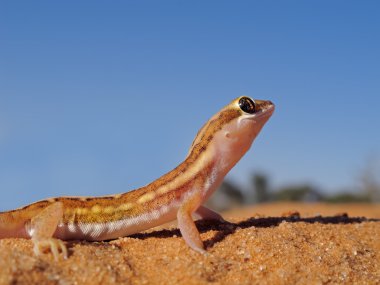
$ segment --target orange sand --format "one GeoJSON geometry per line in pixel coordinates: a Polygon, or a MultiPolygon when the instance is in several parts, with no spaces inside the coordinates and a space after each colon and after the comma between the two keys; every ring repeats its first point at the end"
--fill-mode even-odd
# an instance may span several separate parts
{"type": "MultiPolygon", "coordinates": [[[[309,210],[307,205],[297,204],[265,205],[226,214],[225,217],[240,217],[231,224],[209,221],[196,222],[207,248],[208,255],[201,255],[191,250],[186,246],[177,229],[160,229],[108,242],[72,242],[68,244],[70,254],[68,259],[55,262],[50,253],[36,258],[32,253],[32,244],[29,240],[17,239],[8,239],[0,240],[0,284],[166,284],[344,284],[380,284],[380,220],[348,217],[343,214],[333,217],[314,217],[304,218],[288,211],[299,210],[304,217],[309,210]],[[286,216],[272,218],[260,217],[248,218],[257,212],[268,215],[279,210],[289,212],[286,216]]],[[[338,213],[354,211],[357,216],[366,216],[372,218],[380,218],[379,206],[357,205],[344,206],[336,205],[329,206],[314,204],[311,213],[338,213]]]]}

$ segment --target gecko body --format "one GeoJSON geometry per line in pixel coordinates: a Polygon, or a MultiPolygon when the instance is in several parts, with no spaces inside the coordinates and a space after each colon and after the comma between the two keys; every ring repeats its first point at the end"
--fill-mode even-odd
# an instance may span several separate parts
{"type": "Polygon", "coordinates": [[[12,237],[29,238],[33,241],[35,254],[40,255],[47,249],[51,251],[57,260],[60,254],[67,258],[67,250],[63,241],[70,240],[85,240],[92,241],[107,240],[130,235],[168,222],[177,219],[179,228],[185,241],[190,247],[199,252],[205,252],[201,238],[192,218],[192,214],[196,214],[202,218],[209,219],[223,219],[219,214],[207,208],[202,205],[217,188],[221,183],[224,177],[248,150],[262,128],[274,111],[274,106],[270,101],[254,100],[242,95],[223,108],[210,119],[199,131],[191,146],[188,155],[183,162],[174,169],[146,186],[129,192],[101,197],[64,197],[52,198],[37,202],[18,209],[0,213],[0,238],[8,238],[12,237]]]}

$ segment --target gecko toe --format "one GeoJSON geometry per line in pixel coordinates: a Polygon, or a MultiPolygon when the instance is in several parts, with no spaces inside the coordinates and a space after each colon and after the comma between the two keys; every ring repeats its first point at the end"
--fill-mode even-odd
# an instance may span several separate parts
{"type": "Polygon", "coordinates": [[[61,252],[62,257],[67,260],[67,255],[68,255],[66,246],[63,241],[58,239],[52,238],[47,238],[49,239],[38,240],[34,240],[34,252],[37,256],[41,256],[44,252],[49,251],[53,254],[55,261],[59,260],[60,254],[61,252]]]}

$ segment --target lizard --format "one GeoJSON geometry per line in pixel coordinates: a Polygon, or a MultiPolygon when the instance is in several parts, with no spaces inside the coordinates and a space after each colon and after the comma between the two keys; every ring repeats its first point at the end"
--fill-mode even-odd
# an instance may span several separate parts
{"type": "Polygon", "coordinates": [[[224,221],[221,215],[202,205],[220,185],[227,174],[250,148],[257,135],[271,116],[275,107],[271,101],[261,100],[254,100],[246,96],[240,96],[231,102],[210,118],[198,132],[185,159],[177,167],[146,186],[124,193],[99,197],[63,197],[51,198],[30,204],[24,207],[0,213],[0,238],[26,238],[32,240],[34,254],[38,256],[50,251],[57,261],[61,255],[65,260],[68,255],[67,247],[64,241],[75,240],[99,241],[108,240],[131,235],[177,219],[179,230],[187,245],[194,250],[201,253],[206,253],[204,246],[192,216],[194,214],[204,219],[215,219],[224,221]]]}

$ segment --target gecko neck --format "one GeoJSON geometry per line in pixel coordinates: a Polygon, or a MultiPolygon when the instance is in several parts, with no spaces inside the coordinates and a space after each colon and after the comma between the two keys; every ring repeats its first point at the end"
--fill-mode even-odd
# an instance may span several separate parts
{"type": "Polygon", "coordinates": [[[229,157],[230,153],[225,149],[218,147],[214,144],[215,145],[209,145],[205,148],[203,154],[196,151],[192,151],[183,163],[185,164],[189,161],[193,161],[194,165],[189,171],[195,173],[202,173],[204,185],[202,190],[204,199],[204,201],[208,199],[212,194],[221,184],[223,180],[226,175],[234,166],[238,162],[233,160],[229,157]]]}

